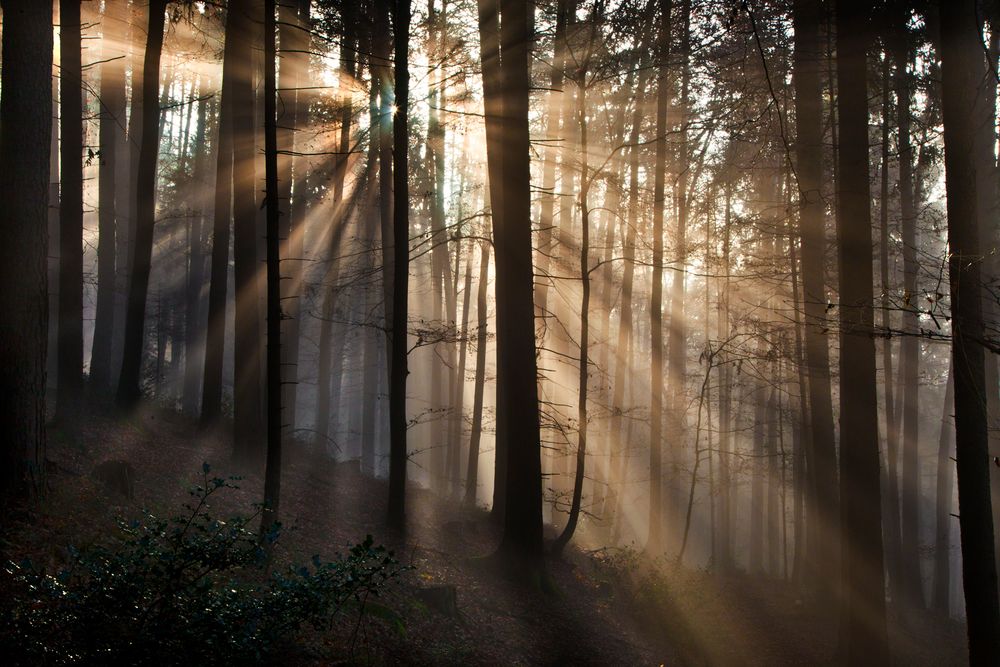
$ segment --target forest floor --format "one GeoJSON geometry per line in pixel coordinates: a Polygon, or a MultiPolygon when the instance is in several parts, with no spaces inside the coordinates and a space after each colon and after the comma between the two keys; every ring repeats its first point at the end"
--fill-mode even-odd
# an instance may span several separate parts
{"type": "MultiPolygon", "coordinates": [[[[830,665],[836,643],[835,626],[804,604],[794,587],[784,582],[656,566],[630,551],[583,552],[570,546],[561,560],[549,559],[547,592],[514,583],[487,565],[500,533],[485,513],[412,486],[408,491],[408,524],[405,534],[385,529],[386,483],[360,474],[357,463],[335,463],[304,444],[286,446],[280,510],[285,528],[277,558],[301,563],[316,553],[327,560],[368,536],[394,550],[401,563],[412,567],[396,581],[381,603],[403,617],[405,629],[375,617],[341,619],[329,632],[302,637],[302,650],[289,658],[287,664],[550,665],[830,665]],[[426,591],[454,586],[458,610],[436,603],[426,591]]],[[[115,520],[143,508],[162,516],[172,516],[187,498],[187,489],[200,480],[202,462],[210,462],[213,475],[241,474],[240,488],[218,503],[217,514],[250,513],[262,494],[262,475],[233,467],[226,438],[201,433],[189,419],[148,405],[126,421],[92,412],[71,427],[53,428],[49,446],[50,490],[40,506],[17,517],[0,542],[1,560],[29,557],[54,569],[66,558],[66,545],[85,546],[114,532],[115,520]],[[114,494],[90,475],[95,466],[106,460],[126,460],[135,468],[135,499],[114,494]]],[[[964,625],[939,618],[921,618],[906,625],[890,623],[894,663],[904,665],[965,664],[964,625]]]]}

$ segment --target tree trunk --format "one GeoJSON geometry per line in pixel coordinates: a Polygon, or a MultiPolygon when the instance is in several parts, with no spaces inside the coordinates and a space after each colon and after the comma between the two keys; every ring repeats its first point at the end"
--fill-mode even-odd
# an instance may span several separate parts
{"type": "Polygon", "coordinates": [[[4,340],[0,348],[0,423],[4,435],[0,468],[0,497],[9,498],[24,493],[27,474],[38,492],[43,489],[45,446],[47,333],[48,325],[48,225],[50,152],[46,150],[52,135],[52,70],[53,38],[52,3],[33,0],[3,0],[2,77],[5,92],[0,98],[0,127],[18,129],[0,133],[0,202],[0,225],[5,243],[0,244],[0,326],[4,340]]]}
{"type": "MultiPolygon", "coordinates": [[[[496,256],[497,341],[498,349],[498,451],[502,443],[506,458],[498,484],[503,483],[503,535],[497,555],[515,568],[519,576],[530,580],[539,577],[543,569],[540,434],[534,319],[531,231],[529,103],[528,57],[531,39],[527,0],[479,0],[480,31],[484,44],[492,40],[486,33],[499,23],[499,61],[494,63],[497,85],[484,90],[488,124],[487,145],[494,224],[493,233],[496,256]],[[495,123],[493,133],[489,132],[489,124],[495,123]]],[[[488,57],[484,48],[484,68],[488,57]]]]}
{"type": "Polygon", "coordinates": [[[587,450],[588,420],[587,405],[589,369],[589,323],[591,290],[590,267],[590,228],[588,198],[591,179],[588,160],[588,136],[586,98],[587,86],[586,56],[577,73],[578,103],[578,120],[580,129],[581,185],[579,198],[581,211],[580,273],[582,287],[580,321],[577,429],[578,435],[576,463],[570,513],[566,525],[552,547],[553,554],[559,555],[572,538],[579,520],[585,472],[587,450]]]}
{"type": "Polygon", "coordinates": [[[478,481],[478,463],[482,429],[486,351],[488,340],[488,330],[487,293],[489,273],[489,242],[482,241],[480,265],[478,277],[477,312],[478,323],[477,336],[476,367],[474,385],[473,418],[471,432],[464,501],[467,505],[474,506],[476,502],[478,481]]]}
{"type": "Polygon", "coordinates": [[[267,334],[266,358],[267,402],[266,412],[267,428],[267,447],[261,537],[265,539],[278,521],[280,496],[282,449],[281,333],[280,244],[280,211],[279,207],[276,91],[275,0],[265,0],[263,21],[264,41],[264,101],[266,241],[266,282],[267,334]]]}
{"type": "Polygon", "coordinates": [[[407,374],[409,250],[408,128],[409,83],[408,50],[411,15],[410,0],[396,0],[392,17],[395,52],[395,115],[393,125],[393,241],[394,248],[393,275],[393,322],[391,330],[390,432],[388,524],[401,530],[405,523],[405,491],[407,474],[406,395],[407,374]]]}
{"type": "Polygon", "coordinates": [[[981,268],[976,191],[975,148],[976,134],[971,114],[978,87],[986,75],[974,0],[957,0],[941,11],[942,109],[944,129],[952,330],[952,346],[959,509],[962,550],[963,585],[965,594],[970,665],[993,665],[1000,662],[1000,616],[994,548],[994,530],[990,494],[990,468],[985,391],[981,268]]]}
{"type": "Polygon", "coordinates": [[[867,10],[859,5],[836,6],[838,115],[840,123],[839,168],[837,196],[838,266],[840,281],[841,473],[840,480],[842,547],[842,609],[841,648],[844,659],[851,664],[866,662],[881,664],[888,660],[885,609],[878,442],[878,429],[873,310],[873,286],[870,182],[868,174],[868,118],[866,52],[868,45],[867,10]]]}
{"type": "Polygon", "coordinates": [[[954,471],[951,456],[951,449],[954,438],[954,428],[952,420],[954,398],[954,385],[951,365],[949,364],[937,455],[934,567],[933,575],[932,608],[942,614],[948,615],[950,607],[951,551],[951,533],[953,485],[954,471]]]}
{"type": "Polygon", "coordinates": [[[902,399],[902,456],[900,514],[900,591],[903,602],[910,608],[924,608],[919,550],[920,502],[918,446],[919,407],[919,328],[916,299],[917,259],[916,215],[913,198],[912,149],[910,142],[910,75],[906,72],[910,50],[907,40],[905,23],[911,18],[907,10],[901,19],[903,24],[897,27],[902,34],[897,41],[895,56],[896,73],[895,84],[897,101],[899,172],[905,308],[902,317],[903,338],[901,343],[902,399]]]}
{"type": "Polygon", "coordinates": [[[233,0],[228,10],[234,14],[234,24],[226,36],[234,41],[235,61],[233,108],[234,163],[233,168],[233,201],[234,209],[233,240],[235,295],[234,379],[234,456],[245,463],[262,455],[264,425],[261,413],[264,403],[262,399],[259,298],[260,294],[257,215],[258,208],[256,194],[257,188],[256,173],[254,68],[255,20],[252,0],[233,0]]]}
{"type": "Polygon", "coordinates": [[[657,48],[658,63],[657,69],[656,142],[654,189],[652,260],[652,285],[650,301],[651,368],[650,449],[650,487],[649,526],[646,549],[652,555],[658,555],[664,546],[662,542],[662,457],[663,363],[662,293],[663,271],[663,225],[665,202],[667,109],[669,102],[668,59],[669,53],[671,0],[660,0],[660,18],[657,48]]]}
{"type": "Polygon", "coordinates": [[[83,352],[83,116],[81,44],[81,0],[60,0],[60,188],[59,278],[58,293],[59,308],[57,360],[57,414],[61,417],[73,417],[82,395],[83,352]]]}
{"type": "MultiPolygon", "coordinates": [[[[124,127],[126,120],[125,68],[120,44],[122,39],[118,25],[124,18],[125,3],[113,0],[106,3],[102,26],[102,58],[105,62],[101,65],[99,146],[99,206],[98,285],[94,332],[90,364],[90,383],[100,394],[109,394],[112,389],[112,341],[114,328],[116,241],[118,183],[117,178],[119,152],[124,145],[124,127]]],[[[124,258],[118,257],[118,262],[124,265],[124,258]]]]}
{"type": "MultiPolygon", "coordinates": [[[[234,159],[234,98],[238,66],[236,61],[243,57],[238,49],[239,41],[230,36],[226,41],[224,50],[216,148],[216,172],[214,196],[210,287],[208,302],[208,323],[203,380],[201,419],[203,426],[210,426],[221,417],[222,383],[230,245],[230,221],[232,210],[234,159]]],[[[226,35],[234,35],[239,23],[235,11],[229,11],[226,18],[226,35]]]]}
{"type": "Polygon", "coordinates": [[[123,349],[123,360],[117,395],[118,405],[125,410],[134,408],[142,396],[140,378],[143,355],[144,324],[151,262],[155,218],[156,180],[160,112],[159,97],[159,69],[163,40],[166,0],[150,0],[148,19],[147,39],[143,64],[142,96],[141,145],[136,171],[135,239],[133,244],[130,283],[123,349]]]}
{"type": "Polygon", "coordinates": [[[797,128],[796,157],[798,175],[806,358],[808,375],[812,457],[807,456],[809,484],[814,494],[807,539],[807,579],[815,585],[823,608],[831,609],[836,588],[838,549],[837,536],[838,506],[836,460],[826,316],[824,207],[822,188],[823,123],[822,114],[823,96],[820,79],[823,49],[818,30],[823,17],[819,0],[796,0],[794,6],[794,54],[795,104],[797,128]]]}

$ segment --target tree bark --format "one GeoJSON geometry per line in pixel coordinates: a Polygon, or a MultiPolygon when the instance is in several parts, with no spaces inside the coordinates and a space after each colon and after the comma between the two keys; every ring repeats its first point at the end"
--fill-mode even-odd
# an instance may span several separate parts
{"type": "Polygon", "coordinates": [[[23,494],[29,477],[38,492],[43,488],[45,445],[47,333],[49,314],[47,269],[50,162],[49,144],[52,132],[52,71],[53,37],[52,3],[33,0],[3,0],[2,73],[4,93],[0,98],[0,127],[18,129],[0,133],[0,202],[0,228],[5,242],[0,245],[0,330],[4,344],[0,346],[0,426],[5,434],[0,452],[0,497],[9,498],[23,494]]]}
{"type": "Polygon", "coordinates": [[[117,405],[126,410],[134,408],[142,396],[140,378],[143,355],[143,334],[151,261],[155,219],[156,179],[160,113],[159,94],[159,74],[164,28],[166,0],[150,0],[145,55],[143,60],[141,144],[136,171],[135,241],[132,247],[133,260],[130,271],[130,282],[123,349],[123,360],[117,395],[117,405]]]}
{"type": "Polygon", "coordinates": [[[411,14],[410,0],[395,0],[392,18],[395,50],[395,114],[393,126],[393,322],[391,331],[390,430],[388,525],[402,530],[405,523],[405,491],[407,474],[406,395],[407,374],[409,251],[408,126],[409,86],[408,51],[411,14]]]}
{"type": "Polygon", "coordinates": [[[824,207],[822,189],[823,121],[822,117],[823,95],[820,78],[823,49],[819,33],[822,14],[819,0],[796,0],[794,6],[794,58],[795,104],[797,128],[796,159],[798,179],[806,359],[808,378],[812,455],[807,457],[807,467],[814,504],[807,530],[807,578],[817,590],[822,608],[832,609],[838,560],[837,522],[839,513],[836,451],[835,446],[826,315],[824,207]]]}
{"type": "Polygon", "coordinates": [[[974,0],[957,0],[941,10],[942,110],[944,129],[949,254],[956,446],[963,573],[970,665],[992,665],[1000,662],[1000,616],[994,548],[994,529],[990,493],[990,467],[985,390],[981,265],[976,190],[975,143],[976,136],[972,113],[978,86],[986,75],[974,0]]]}
{"type": "Polygon", "coordinates": [[[82,393],[83,351],[83,120],[81,29],[81,0],[60,0],[60,197],[59,274],[58,297],[59,307],[57,361],[57,413],[61,418],[72,417],[78,408],[82,393]]]}
{"type": "Polygon", "coordinates": [[[837,197],[838,265],[840,284],[841,468],[840,482],[842,546],[842,606],[841,651],[846,662],[853,664],[864,662],[882,664],[888,660],[888,642],[886,633],[878,442],[877,398],[875,364],[871,214],[870,203],[866,53],[868,46],[868,11],[863,6],[837,5],[836,12],[838,115],[840,121],[838,190],[837,197]]]}

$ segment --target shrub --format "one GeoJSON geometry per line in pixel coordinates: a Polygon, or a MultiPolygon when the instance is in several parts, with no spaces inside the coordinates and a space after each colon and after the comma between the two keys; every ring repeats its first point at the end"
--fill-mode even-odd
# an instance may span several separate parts
{"type": "Polygon", "coordinates": [[[369,597],[374,596],[402,569],[392,552],[374,544],[371,536],[331,562],[314,556],[311,563],[271,571],[268,554],[279,534],[277,529],[261,541],[251,528],[259,519],[261,507],[249,516],[237,516],[224,521],[210,515],[209,501],[222,490],[236,488],[235,478],[209,477],[210,467],[203,465],[203,483],[191,489],[192,500],[181,515],[166,520],[147,513],[142,520],[118,521],[121,534],[113,547],[94,546],[80,551],[69,547],[70,565],[51,575],[28,561],[7,564],[13,601],[1,614],[0,653],[15,664],[224,664],[238,661],[262,663],[290,644],[301,628],[328,628],[338,614],[363,614],[369,597]]]}

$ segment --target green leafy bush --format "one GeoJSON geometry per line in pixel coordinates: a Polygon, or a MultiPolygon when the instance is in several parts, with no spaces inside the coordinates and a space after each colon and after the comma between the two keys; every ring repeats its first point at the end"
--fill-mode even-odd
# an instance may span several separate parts
{"type": "Polygon", "coordinates": [[[261,508],[249,516],[220,520],[210,514],[209,502],[217,492],[236,487],[234,478],[209,477],[210,467],[203,465],[203,483],[190,491],[192,498],[181,515],[167,520],[148,514],[141,520],[118,522],[122,534],[113,547],[94,546],[83,550],[69,549],[71,564],[52,575],[28,561],[6,565],[13,601],[1,614],[0,653],[7,664],[228,664],[236,661],[264,663],[293,640],[301,628],[328,628],[338,614],[364,614],[369,596],[375,596],[402,569],[392,552],[374,544],[370,536],[330,563],[313,556],[312,563],[270,572],[267,555],[278,535],[278,528],[262,541],[251,528],[259,519],[261,508]]]}

